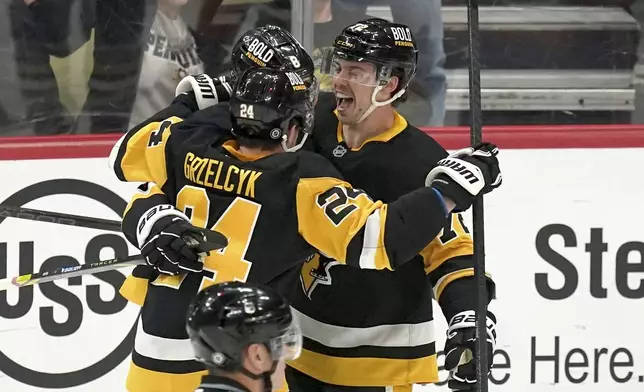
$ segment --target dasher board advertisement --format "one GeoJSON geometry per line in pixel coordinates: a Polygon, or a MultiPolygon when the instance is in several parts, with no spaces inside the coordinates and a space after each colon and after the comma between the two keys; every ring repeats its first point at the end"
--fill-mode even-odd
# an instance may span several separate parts
{"type": "MultiPolygon", "coordinates": [[[[640,339],[644,316],[641,306],[644,290],[644,209],[639,206],[644,190],[639,171],[644,167],[644,148],[595,148],[531,149],[502,149],[500,156],[504,179],[502,188],[485,198],[486,266],[497,283],[497,300],[489,307],[498,317],[498,341],[490,387],[490,391],[565,392],[641,392],[644,387],[644,342],[640,339]]],[[[4,292],[0,292],[0,391],[25,392],[59,389],[75,392],[96,391],[123,392],[138,309],[118,295],[117,290],[130,268],[4,292]]],[[[100,158],[0,160],[0,202],[9,205],[118,220],[137,184],[120,183],[110,171],[104,154],[100,158]]],[[[139,253],[118,233],[0,217],[0,278],[51,268],[139,253]]],[[[438,350],[443,350],[446,323],[437,306],[436,317],[438,350]]],[[[414,391],[448,390],[446,386],[415,386],[414,391]]]]}

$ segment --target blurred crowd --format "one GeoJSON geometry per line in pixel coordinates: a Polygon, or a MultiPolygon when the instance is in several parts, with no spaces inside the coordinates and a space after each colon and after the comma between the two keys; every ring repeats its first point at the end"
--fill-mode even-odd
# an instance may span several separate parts
{"type": "MultiPolygon", "coordinates": [[[[226,73],[230,49],[238,37],[249,28],[270,23],[290,29],[292,25],[293,3],[286,0],[0,0],[0,136],[103,133],[124,132],[162,108],[172,100],[177,83],[186,75],[206,72],[211,75],[226,73]]],[[[447,67],[466,68],[467,49],[465,40],[445,35],[442,6],[464,5],[466,1],[434,0],[300,0],[311,4],[313,11],[313,57],[330,44],[341,28],[368,15],[390,18],[410,26],[419,46],[419,70],[410,88],[410,97],[399,110],[416,126],[435,126],[465,124],[468,116],[446,117],[447,67]]],[[[642,0],[611,2],[622,7],[636,18],[644,17],[642,0]]],[[[530,3],[522,0],[505,1],[487,1],[491,5],[530,3]]],[[[633,60],[629,67],[636,69],[637,51],[628,49],[633,60]]],[[[557,0],[531,1],[541,4],[562,3],[557,0]]],[[[321,89],[330,89],[328,81],[322,80],[321,89]]],[[[628,47],[637,48],[638,39],[628,43],[628,47]]],[[[609,115],[608,122],[617,120],[609,115]]]]}

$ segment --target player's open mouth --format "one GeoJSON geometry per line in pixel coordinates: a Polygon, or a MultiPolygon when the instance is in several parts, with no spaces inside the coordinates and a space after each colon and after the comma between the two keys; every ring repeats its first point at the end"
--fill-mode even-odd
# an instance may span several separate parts
{"type": "Polygon", "coordinates": [[[336,103],[336,109],[339,111],[344,111],[348,109],[353,103],[354,102],[354,98],[346,94],[339,92],[335,91],[336,103]]]}

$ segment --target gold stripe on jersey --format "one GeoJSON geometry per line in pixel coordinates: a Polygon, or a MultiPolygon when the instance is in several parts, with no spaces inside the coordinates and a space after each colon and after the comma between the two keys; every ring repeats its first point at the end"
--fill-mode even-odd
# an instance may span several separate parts
{"type": "MultiPolygon", "coordinates": [[[[394,111],[394,121],[393,126],[384,132],[371,137],[363,141],[361,145],[356,148],[351,148],[352,151],[357,151],[361,149],[366,143],[375,141],[384,142],[388,142],[407,128],[408,124],[407,120],[401,115],[396,111],[394,111]]],[[[338,143],[342,142],[344,141],[343,134],[343,124],[340,122],[338,122],[337,131],[337,139],[338,143]]],[[[334,110],[334,112],[337,117],[337,110],[334,110]]]]}
{"type": "Polygon", "coordinates": [[[297,188],[296,198],[299,232],[308,243],[326,256],[337,260],[343,263],[351,263],[366,269],[392,269],[384,244],[384,236],[387,213],[387,206],[380,201],[373,202],[364,192],[353,189],[350,184],[335,178],[322,177],[300,179],[297,188]],[[347,249],[352,239],[364,228],[363,248],[359,259],[354,262],[347,260],[347,249]]]}
{"type": "Polygon", "coordinates": [[[191,392],[197,389],[203,376],[209,373],[205,371],[184,374],[162,373],[142,368],[131,362],[127,378],[126,385],[128,392],[191,392]]]}
{"type": "Polygon", "coordinates": [[[174,116],[160,122],[153,122],[139,129],[128,139],[125,147],[121,147],[125,151],[118,153],[122,156],[117,161],[124,176],[126,181],[131,182],[148,182],[152,181],[161,186],[167,181],[167,172],[165,150],[166,144],[171,133],[170,129],[172,125],[182,121],[182,119],[174,116]]]}
{"type": "Polygon", "coordinates": [[[474,275],[474,268],[468,268],[466,269],[452,272],[445,275],[440,279],[434,287],[434,294],[436,301],[438,301],[443,291],[447,285],[457,279],[474,275]]]}
{"type": "Polygon", "coordinates": [[[232,155],[241,161],[245,162],[249,162],[257,160],[267,156],[271,154],[270,152],[266,152],[261,154],[251,154],[243,153],[239,150],[239,146],[236,140],[228,140],[222,144],[222,147],[228,151],[232,155]]]}
{"type": "Polygon", "coordinates": [[[365,358],[332,357],[303,349],[300,356],[297,360],[289,362],[288,365],[306,374],[323,382],[346,386],[371,386],[404,385],[412,383],[434,383],[438,381],[438,374],[436,354],[418,359],[365,358]],[[368,375],[368,379],[356,377],[360,375],[368,375]]]}
{"type": "Polygon", "coordinates": [[[462,225],[458,214],[452,213],[450,221],[450,231],[446,233],[444,228],[438,236],[432,240],[428,246],[420,252],[426,266],[425,270],[427,274],[433,271],[447,260],[457,257],[471,255],[473,254],[473,244],[471,236],[462,225]]]}
{"type": "Polygon", "coordinates": [[[143,306],[147,292],[149,280],[145,278],[135,277],[134,275],[130,274],[125,280],[121,286],[119,292],[125,299],[138,305],[143,306]]]}

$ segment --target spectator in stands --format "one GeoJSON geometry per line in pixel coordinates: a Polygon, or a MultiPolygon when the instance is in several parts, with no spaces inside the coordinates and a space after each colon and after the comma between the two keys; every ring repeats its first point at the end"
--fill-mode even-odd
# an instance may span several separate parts
{"type": "Polygon", "coordinates": [[[12,19],[17,62],[24,97],[27,103],[28,118],[36,134],[89,133],[123,132],[167,105],[172,100],[176,84],[186,74],[204,72],[209,65],[217,63],[226,53],[210,44],[187,26],[179,13],[189,0],[155,0],[133,1],[106,0],[13,0],[15,5],[12,19]],[[64,71],[54,72],[56,63],[62,63],[64,71]]]}
{"type": "Polygon", "coordinates": [[[148,37],[148,45],[144,52],[136,99],[133,108],[128,129],[142,122],[168,105],[174,97],[176,86],[183,77],[192,74],[204,73],[204,63],[199,56],[195,37],[182,18],[180,13],[182,8],[189,0],[159,0],[158,9],[148,37]]]}
{"type": "Polygon", "coordinates": [[[127,1],[111,0],[12,0],[12,29],[16,47],[16,62],[27,107],[28,119],[32,122],[35,134],[85,133],[90,132],[112,132],[127,128],[129,117],[136,93],[143,49],[156,6],[156,0],[127,1]],[[68,91],[73,91],[71,100],[78,102],[84,116],[76,117],[61,101],[68,91]],[[57,79],[52,66],[57,61],[70,71],[64,80],[57,79]],[[78,49],[84,46],[92,55],[93,67],[85,59],[78,57],[78,49]],[[88,97],[82,97],[86,90],[88,97]]]}
{"type": "Polygon", "coordinates": [[[94,32],[94,65],[88,83],[88,95],[75,126],[75,133],[101,133],[124,132],[128,129],[130,116],[137,93],[143,53],[147,46],[149,30],[156,14],[157,0],[152,0],[96,0],[94,32]]]}
{"type": "Polygon", "coordinates": [[[79,14],[71,11],[79,11],[81,7],[73,7],[73,2],[64,0],[57,2],[49,0],[13,0],[9,7],[12,38],[14,43],[14,61],[20,82],[21,98],[25,106],[25,116],[21,120],[29,124],[31,129],[38,135],[44,135],[70,132],[73,120],[65,106],[61,103],[58,84],[50,63],[50,56],[66,57],[80,46],[77,41],[85,42],[81,35],[89,34],[89,30],[84,31],[76,23],[73,29],[70,28],[70,21],[79,14]],[[47,20],[56,20],[59,26],[53,26],[47,20]],[[75,34],[67,34],[70,30],[75,30],[75,34]],[[46,16],[44,20],[39,17],[46,16]]]}

